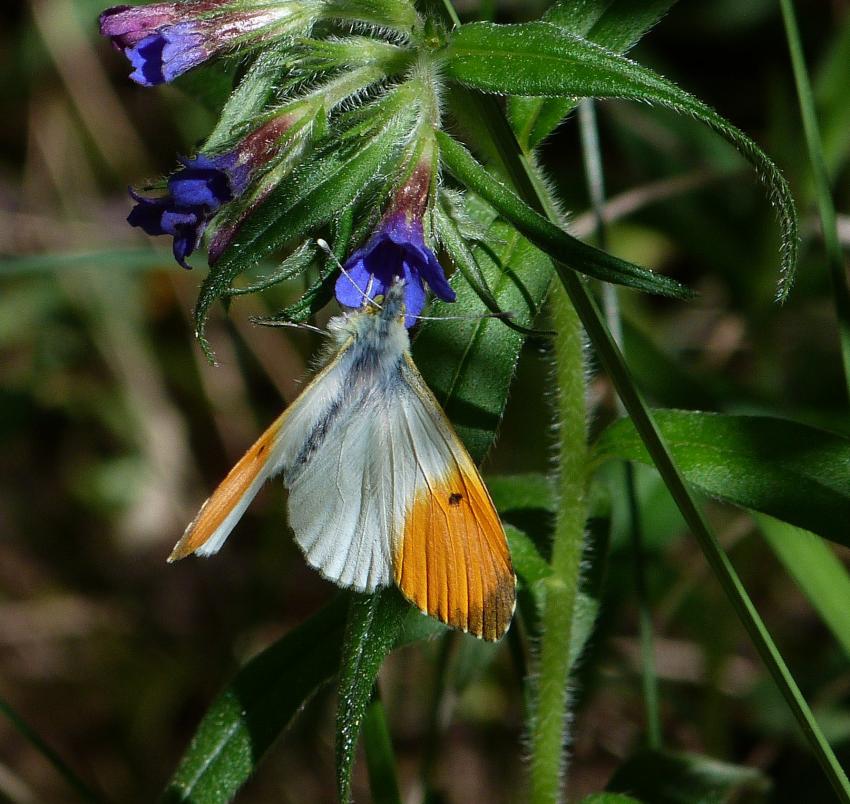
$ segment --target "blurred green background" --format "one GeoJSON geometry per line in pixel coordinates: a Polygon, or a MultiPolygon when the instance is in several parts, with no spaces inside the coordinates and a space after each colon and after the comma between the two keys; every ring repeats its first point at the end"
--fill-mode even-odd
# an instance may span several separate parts
{"type": "MultiPolygon", "coordinates": [[[[146,90],[129,83],[123,59],[95,34],[100,0],[14,0],[0,9],[0,602],[0,694],[108,801],[149,802],[162,788],[212,696],[243,661],[316,610],[334,591],[306,566],[286,533],[282,490],[273,483],[259,496],[219,558],[167,566],[164,559],[201,501],[300,385],[318,342],[312,335],[253,327],[247,318],[297,298],[296,284],[233,302],[229,317],[215,312],[209,331],[221,365],[209,367],[193,339],[190,313],[204,269],[202,255],[189,273],[174,265],[164,241],[151,240],[126,225],[127,186],[172,170],[176,153],[191,153],[214,121],[210,109],[179,86],[146,90]]],[[[774,0],[682,0],[633,54],[705,100],[758,141],[790,177],[799,204],[804,238],[797,287],[783,309],[773,304],[778,249],[771,211],[742,160],[697,123],[642,106],[606,102],[598,110],[612,220],[611,250],[689,282],[701,295],[689,305],[623,293],[627,354],[641,384],[656,405],[785,415],[850,434],[831,302],[781,18],[774,0]]],[[[642,469],[639,480],[648,550],[664,723],[669,745],[766,769],[775,779],[774,801],[830,801],[827,787],[656,475],[642,469]]],[[[642,727],[636,614],[627,537],[618,520],[617,477],[612,477],[615,520],[601,622],[576,683],[577,709],[569,788],[576,795],[600,789],[622,759],[634,751],[642,727]]],[[[505,650],[483,671],[465,662],[465,637],[451,643],[452,681],[435,773],[448,801],[521,801],[522,691],[505,650]]],[[[841,757],[850,758],[850,665],[744,514],[714,504],[709,514],[841,757]]],[[[798,6],[845,243],[850,245],[850,4],[845,0],[808,0],[798,6]]],[[[333,693],[319,695],[274,750],[240,801],[323,801],[333,799],[333,693]]],[[[547,470],[550,464],[549,365],[545,344],[527,346],[498,445],[485,466],[490,474],[547,470]]],[[[403,783],[415,802],[439,646],[408,648],[389,659],[381,676],[403,783]]],[[[56,770],[4,719],[0,719],[0,802],[76,801],[56,770]]],[[[591,232],[576,123],[571,119],[542,149],[542,161],[584,236],[591,232]]],[[[469,19],[483,13],[504,22],[536,17],[545,2],[457,3],[469,19]]],[[[606,378],[592,376],[588,395],[594,433],[616,413],[606,378]]],[[[356,769],[355,796],[368,801],[364,769],[356,769]]]]}

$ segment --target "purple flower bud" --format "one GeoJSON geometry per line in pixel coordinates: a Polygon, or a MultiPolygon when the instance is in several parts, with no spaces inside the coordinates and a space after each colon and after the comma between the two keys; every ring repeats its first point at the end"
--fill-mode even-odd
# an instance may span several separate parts
{"type": "Polygon", "coordinates": [[[190,20],[198,20],[203,15],[208,15],[229,4],[233,0],[193,0],[189,2],[162,2],[136,7],[121,5],[110,8],[101,13],[99,20],[100,34],[111,39],[116,49],[123,51],[136,45],[147,37],[169,26],[190,20]]]}
{"type": "Polygon", "coordinates": [[[414,325],[426,302],[426,282],[437,297],[448,302],[455,302],[456,294],[447,281],[443,269],[432,250],[425,243],[421,219],[408,217],[404,212],[395,212],[385,217],[366,245],[352,254],[347,261],[335,287],[336,299],[344,306],[358,308],[362,306],[365,297],[373,298],[386,294],[396,277],[405,279],[405,324],[408,328],[414,325]]]}

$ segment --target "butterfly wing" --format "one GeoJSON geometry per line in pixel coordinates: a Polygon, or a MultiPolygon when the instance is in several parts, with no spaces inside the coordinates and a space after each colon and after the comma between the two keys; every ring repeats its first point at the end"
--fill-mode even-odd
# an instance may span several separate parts
{"type": "Polygon", "coordinates": [[[204,556],[215,554],[221,547],[265,481],[297,459],[305,444],[320,427],[343,394],[351,346],[350,342],[343,344],[336,356],[305,388],[297,398],[260,437],[234,467],[202,507],[173,550],[168,560],[172,562],[194,553],[204,556]]]}
{"type": "Polygon", "coordinates": [[[515,605],[515,578],[502,524],[475,465],[434,397],[423,381],[408,354],[403,364],[404,390],[395,427],[410,469],[403,475],[413,491],[405,488],[406,510],[402,527],[396,535],[393,566],[395,580],[404,595],[417,607],[451,626],[490,640],[499,639],[509,627],[515,605]]]}

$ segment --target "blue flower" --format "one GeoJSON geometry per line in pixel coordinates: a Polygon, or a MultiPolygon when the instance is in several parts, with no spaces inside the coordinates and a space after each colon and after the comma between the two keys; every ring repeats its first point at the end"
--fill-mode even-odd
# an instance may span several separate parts
{"type": "Polygon", "coordinates": [[[409,216],[403,212],[394,212],[386,217],[364,247],[354,252],[347,261],[335,287],[336,299],[344,306],[358,308],[363,305],[364,297],[384,296],[396,277],[405,280],[405,324],[408,328],[414,325],[426,302],[425,282],[442,301],[453,302],[457,296],[447,281],[443,269],[432,250],[425,244],[421,219],[409,216]]]}
{"type": "Polygon", "coordinates": [[[179,206],[171,195],[156,199],[145,198],[131,190],[131,195],[137,202],[127,219],[132,226],[138,227],[150,235],[169,235],[174,238],[173,253],[177,262],[186,269],[192,268],[186,261],[196,248],[207,224],[209,216],[206,210],[201,207],[192,208],[179,206]]]}
{"type": "Polygon", "coordinates": [[[160,198],[146,198],[131,190],[131,196],[138,202],[128,217],[129,224],[143,229],[148,235],[169,235],[174,238],[173,251],[175,259],[185,268],[190,268],[186,260],[197,247],[210,219],[222,206],[243,193],[249,181],[250,169],[248,163],[241,161],[237,152],[229,152],[215,157],[201,156],[182,160],[183,167],[168,179],[168,194],[160,198]]]}
{"type": "Polygon", "coordinates": [[[162,2],[140,7],[118,6],[105,10],[99,17],[100,30],[129,60],[133,68],[130,78],[141,85],[150,86],[171,82],[180,75],[227,50],[246,45],[253,45],[290,33],[306,32],[312,19],[309,9],[312,5],[302,6],[292,0],[269,0],[252,10],[230,0],[190,0],[186,2],[162,2]]]}
{"type": "Polygon", "coordinates": [[[199,24],[193,21],[188,21],[169,26],[158,32],[148,36],[124,51],[134,69],[130,76],[133,81],[145,86],[152,86],[173,81],[177,77],[207,60],[215,52],[208,47],[208,38],[202,30],[199,24]]]}

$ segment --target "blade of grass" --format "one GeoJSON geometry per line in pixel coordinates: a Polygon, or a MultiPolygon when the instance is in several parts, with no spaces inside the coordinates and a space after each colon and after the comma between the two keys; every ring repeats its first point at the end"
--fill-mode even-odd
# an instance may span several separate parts
{"type": "MultiPolygon", "coordinates": [[[[601,364],[610,377],[680,511],[696,537],[712,569],[792,712],[817,759],[841,801],[850,804],[850,782],[815,719],[813,714],[730,561],[698,507],[656,426],[650,410],[634,381],[620,351],[607,328],[597,307],[578,275],[565,265],[555,262],[556,270],[595,348],[601,364]]],[[[511,166],[510,175],[520,196],[536,209],[548,212],[554,223],[559,219],[550,212],[554,207],[538,180],[533,180],[529,160],[525,158],[497,101],[493,98],[470,95],[482,115],[482,122],[496,147],[500,149],[505,164],[511,166]]]]}
{"type": "MultiPolygon", "coordinates": [[[[633,465],[629,462],[623,462],[623,471],[629,517],[629,527],[633,556],[635,588],[638,605],[639,627],[641,650],[641,676],[647,728],[647,741],[650,748],[658,751],[662,746],[662,730],[659,703],[658,683],[655,670],[655,653],[652,616],[648,596],[645,567],[645,556],[639,506],[636,491],[633,465]]],[[[579,104],[578,115],[587,189],[595,222],[597,246],[604,251],[608,248],[607,228],[604,216],[606,198],[604,172],[593,99],[585,99],[579,104]]],[[[603,309],[608,327],[616,343],[623,349],[622,324],[617,287],[605,282],[602,286],[603,309]]],[[[622,411],[622,404],[618,399],[618,407],[622,411]]]]}
{"type": "Polygon", "coordinates": [[[396,772],[396,763],[389,730],[378,686],[376,685],[373,690],[372,698],[365,713],[362,730],[362,734],[371,793],[374,804],[402,804],[396,772]]]}
{"type": "Polygon", "coordinates": [[[830,277],[841,346],[844,375],[848,394],[850,398],[850,296],[844,264],[844,257],[839,237],[835,208],[829,184],[829,178],[823,151],[823,143],[815,110],[815,105],[792,0],[780,0],[787,41],[793,70],[823,236],[828,270],[830,277]]]}
{"type": "Polygon", "coordinates": [[[58,773],[75,792],[82,801],[92,804],[102,804],[105,800],[84,783],[64,761],[55,750],[50,747],[44,740],[13,708],[6,700],[0,697],[0,714],[4,715],[13,726],[58,773]]]}

